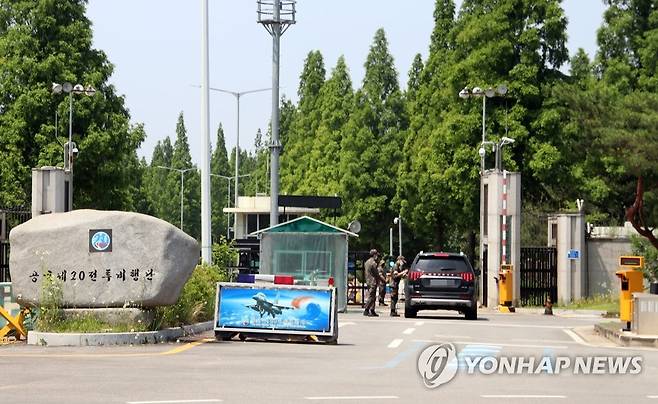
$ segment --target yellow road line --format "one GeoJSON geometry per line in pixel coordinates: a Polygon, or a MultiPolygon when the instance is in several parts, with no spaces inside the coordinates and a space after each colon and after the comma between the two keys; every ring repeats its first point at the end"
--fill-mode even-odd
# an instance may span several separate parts
{"type": "Polygon", "coordinates": [[[19,358],[23,357],[36,358],[96,358],[119,357],[145,357],[154,356],[171,355],[183,352],[202,344],[213,341],[215,340],[211,338],[207,338],[199,341],[191,342],[167,351],[152,353],[134,353],[112,354],[35,354],[0,354],[0,357],[9,358],[19,358]]]}
{"type": "Polygon", "coordinates": [[[207,338],[202,340],[189,343],[186,344],[164,352],[159,353],[159,355],[170,355],[180,353],[202,344],[213,341],[215,340],[211,338],[207,338]]]}

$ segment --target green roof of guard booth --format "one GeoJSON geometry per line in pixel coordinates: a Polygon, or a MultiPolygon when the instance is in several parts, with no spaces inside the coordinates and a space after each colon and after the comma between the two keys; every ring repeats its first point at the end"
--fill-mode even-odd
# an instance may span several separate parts
{"type": "Polygon", "coordinates": [[[349,236],[358,237],[358,235],[354,233],[310,217],[306,216],[303,216],[277,225],[251,233],[250,235],[258,235],[264,233],[341,233],[349,236]]]}

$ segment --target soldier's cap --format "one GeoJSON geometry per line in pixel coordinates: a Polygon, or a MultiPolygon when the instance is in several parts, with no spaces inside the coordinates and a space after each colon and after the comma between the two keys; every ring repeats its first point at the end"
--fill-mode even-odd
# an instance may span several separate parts
{"type": "Polygon", "coordinates": [[[374,257],[374,256],[379,254],[377,250],[375,249],[371,249],[369,253],[370,256],[373,257],[374,257]]]}

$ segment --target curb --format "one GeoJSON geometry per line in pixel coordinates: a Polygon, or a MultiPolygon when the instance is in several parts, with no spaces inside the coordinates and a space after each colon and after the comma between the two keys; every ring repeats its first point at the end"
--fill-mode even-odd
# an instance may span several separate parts
{"type": "MultiPolygon", "coordinates": [[[[602,317],[606,315],[608,311],[602,310],[573,309],[565,309],[553,308],[553,315],[568,316],[566,315],[577,316],[602,317]]],[[[537,314],[544,314],[544,308],[522,308],[516,307],[516,311],[520,313],[537,314]]]]}
{"type": "Polygon", "coordinates": [[[623,331],[619,328],[621,324],[617,325],[616,323],[595,324],[595,330],[598,334],[615,343],[627,347],[643,347],[658,348],[658,336],[642,336],[627,331],[623,331]]]}
{"type": "Polygon", "coordinates": [[[191,325],[157,331],[139,332],[115,333],[54,333],[34,331],[28,331],[27,345],[54,346],[97,346],[120,345],[134,345],[164,343],[174,341],[182,337],[201,333],[213,329],[213,321],[209,321],[191,325]]]}
{"type": "MultiPolygon", "coordinates": [[[[604,317],[607,313],[607,311],[597,310],[593,310],[579,309],[575,310],[569,309],[559,309],[553,308],[553,315],[559,316],[582,317],[604,317]]],[[[515,306],[515,313],[528,314],[544,315],[544,308],[516,307],[515,306]]],[[[500,311],[496,309],[483,308],[479,308],[483,313],[490,312],[494,313],[498,313],[500,311]]]]}

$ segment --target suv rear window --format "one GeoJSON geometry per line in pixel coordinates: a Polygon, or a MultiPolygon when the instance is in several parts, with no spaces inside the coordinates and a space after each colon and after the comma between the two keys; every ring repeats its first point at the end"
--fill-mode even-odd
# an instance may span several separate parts
{"type": "Polygon", "coordinates": [[[420,256],[414,266],[414,271],[427,272],[470,272],[470,269],[465,259],[461,257],[446,257],[424,256],[420,256]]]}

